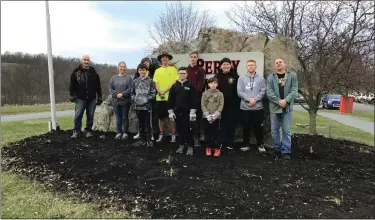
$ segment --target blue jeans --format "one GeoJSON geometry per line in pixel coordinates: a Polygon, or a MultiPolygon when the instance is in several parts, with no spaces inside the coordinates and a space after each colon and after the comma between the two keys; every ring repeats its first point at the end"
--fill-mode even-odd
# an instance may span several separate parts
{"type": "Polygon", "coordinates": [[[271,132],[274,144],[274,149],[284,154],[292,153],[291,152],[291,128],[292,112],[285,112],[283,113],[274,114],[272,113],[270,114],[271,126],[271,132]],[[280,144],[280,142],[280,128],[282,128],[282,139],[280,144]]]}
{"type": "Polygon", "coordinates": [[[87,100],[85,100],[77,99],[75,103],[75,108],[74,127],[73,131],[81,132],[83,114],[86,110],[86,119],[87,117],[85,131],[92,131],[93,122],[94,118],[94,114],[96,107],[96,98],[93,99],[87,100]]]}
{"type": "Polygon", "coordinates": [[[114,103],[114,110],[116,117],[116,123],[117,133],[128,133],[129,122],[129,118],[128,117],[131,104],[132,103],[127,103],[119,105],[118,103],[114,103]]]}

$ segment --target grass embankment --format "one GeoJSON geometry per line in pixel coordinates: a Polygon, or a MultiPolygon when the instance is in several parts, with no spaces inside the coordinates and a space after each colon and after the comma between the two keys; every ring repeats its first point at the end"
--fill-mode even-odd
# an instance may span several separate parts
{"type": "MultiPolygon", "coordinates": [[[[97,204],[89,204],[77,203],[73,198],[69,198],[64,195],[46,190],[40,183],[28,179],[19,175],[6,172],[1,172],[2,190],[2,218],[46,218],[53,217],[76,218],[127,218],[126,213],[114,211],[109,209],[99,211],[97,204]]],[[[38,119],[34,120],[9,122],[2,123],[2,145],[22,139],[31,136],[43,134],[47,131],[47,123],[49,119],[38,119]]],[[[343,125],[333,120],[318,116],[317,121],[317,129],[320,134],[326,134],[325,124],[332,124],[332,135],[337,138],[348,139],[367,143],[374,146],[373,136],[358,129],[343,125]]],[[[307,112],[299,112],[295,111],[293,114],[293,125],[292,129],[293,133],[308,133],[308,129],[298,127],[295,123],[303,124],[307,124],[309,120],[307,112]]],[[[71,129],[73,120],[72,116],[58,117],[62,130],[71,129]]]]}
{"type": "MultiPolygon", "coordinates": [[[[29,113],[46,112],[50,111],[50,104],[39,104],[35,105],[5,105],[1,107],[1,115],[9,115],[22,114],[29,113]]],[[[66,102],[64,103],[57,103],[56,106],[56,110],[58,111],[69,110],[73,110],[74,108],[74,103],[66,102]]]]}
{"type": "MultiPolygon", "coordinates": [[[[373,111],[356,111],[352,113],[343,114],[343,115],[355,117],[362,120],[365,120],[374,122],[374,118],[375,112],[373,111]]],[[[333,109],[328,109],[330,110],[325,109],[321,109],[318,111],[324,112],[340,114],[339,110],[333,109]]]]}
{"type": "MultiPolygon", "coordinates": [[[[353,140],[354,141],[367,144],[374,147],[374,136],[369,133],[363,131],[359,129],[351,127],[325,117],[317,115],[317,133],[323,135],[327,135],[329,130],[325,127],[329,124],[331,124],[331,137],[339,139],[353,140]]],[[[308,134],[309,131],[308,128],[303,128],[296,126],[297,123],[305,125],[309,123],[309,116],[307,112],[293,111],[292,128],[292,133],[299,133],[308,134]]]]}
{"type": "MultiPolygon", "coordinates": [[[[126,218],[129,216],[124,212],[120,212],[109,209],[99,210],[98,204],[76,202],[75,200],[59,193],[48,191],[42,185],[36,181],[31,180],[20,175],[7,172],[1,172],[1,181],[2,189],[1,193],[2,201],[2,209],[1,218],[49,218],[53,217],[66,218],[126,218]]],[[[49,119],[38,119],[34,120],[11,122],[5,122],[1,124],[2,128],[2,145],[22,139],[27,137],[46,133],[48,128],[47,123],[49,119]]],[[[71,129],[72,125],[72,116],[59,117],[58,120],[62,129],[71,129]]]]}

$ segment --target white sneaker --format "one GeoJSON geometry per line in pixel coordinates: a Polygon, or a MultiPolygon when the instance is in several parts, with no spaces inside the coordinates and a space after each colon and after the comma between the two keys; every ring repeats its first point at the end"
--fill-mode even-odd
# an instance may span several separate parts
{"type": "Polygon", "coordinates": [[[159,138],[155,141],[158,142],[162,142],[164,134],[163,136],[163,134],[159,134],[159,138]]]}
{"type": "Polygon", "coordinates": [[[173,134],[171,136],[171,141],[169,142],[173,143],[176,142],[176,136],[177,135],[173,134]]]}
{"type": "Polygon", "coordinates": [[[121,139],[122,135],[123,134],[119,133],[117,135],[116,133],[115,139],[117,140],[121,139]]]}
{"type": "Polygon", "coordinates": [[[139,139],[140,137],[140,133],[139,132],[132,138],[135,139],[139,139]]]}
{"type": "Polygon", "coordinates": [[[154,136],[152,134],[151,139],[151,141],[154,141],[154,136]]]}
{"type": "Polygon", "coordinates": [[[258,151],[261,153],[266,153],[266,148],[265,150],[264,145],[260,145],[259,147],[258,145],[258,151]]]}
{"type": "Polygon", "coordinates": [[[249,151],[250,149],[250,147],[249,146],[245,146],[239,149],[242,151],[249,151]]]}
{"type": "Polygon", "coordinates": [[[128,136],[125,132],[122,136],[123,141],[124,140],[128,138],[128,136]]]}

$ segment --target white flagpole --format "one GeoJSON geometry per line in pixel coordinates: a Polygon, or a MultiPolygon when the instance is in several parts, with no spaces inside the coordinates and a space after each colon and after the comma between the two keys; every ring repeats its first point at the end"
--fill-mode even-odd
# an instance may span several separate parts
{"type": "Polygon", "coordinates": [[[55,95],[54,86],[54,80],[53,61],[52,52],[51,31],[50,22],[49,7],[48,0],[45,1],[46,13],[46,18],[47,48],[48,62],[49,82],[50,95],[51,115],[51,120],[49,123],[49,131],[55,130],[59,130],[59,126],[56,117],[55,95]]]}

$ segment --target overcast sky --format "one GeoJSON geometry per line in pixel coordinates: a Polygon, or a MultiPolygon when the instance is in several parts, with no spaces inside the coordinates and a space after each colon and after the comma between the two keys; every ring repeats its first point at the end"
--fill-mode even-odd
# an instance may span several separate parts
{"type": "MultiPolygon", "coordinates": [[[[152,2],[141,1],[125,2],[108,2],[54,1],[49,3],[51,20],[53,54],[68,57],[80,57],[84,54],[89,54],[94,62],[116,64],[121,60],[127,62],[129,68],[135,68],[141,58],[147,54],[149,35],[146,24],[150,24],[165,7],[166,1],[152,2]]],[[[16,1],[1,1],[1,54],[6,51],[15,52],[40,53],[46,53],[47,49],[46,36],[45,1],[26,2],[16,1]]],[[[234,1],[194,1],[193,6],[200,9],[210,9],[217,18],[217,27],[230,28],[229,21],[223,11],[230,8],[234,1]]]]}

